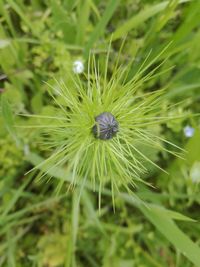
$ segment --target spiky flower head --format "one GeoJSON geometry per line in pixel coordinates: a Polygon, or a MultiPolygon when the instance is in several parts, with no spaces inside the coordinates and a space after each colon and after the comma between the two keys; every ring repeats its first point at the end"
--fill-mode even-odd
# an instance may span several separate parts
{"type": "Polygon", "coordinates": [[[56,106],[55,116],[49,117],[41,116],[42,120],[48,119],[48,126],[46,123],[42,127],[43,141],[51,150],[53,154],[41,164],[47,173],[51,170],[57,167],[61,167],[65,168],[67,176],[71,174],[71,183],[74,184],[78,181],[84,184],[86,180],[90,180],[94,188],[98,186],[100,193],[105,184],[110,184],[113,193],[123,186],[128,190],[135,185],[137,181],[143,181],[142,177],[147,170],[146,168],[147,162],[161,169],[161,167],[151,160],[145,152],[145,149],[149,147],[160,151],[164,150],[176,154],[165,147],[165,144],[173,146],[171,143],[154,134],[150,129],[151,125],[165,122],[168,118],[161,116],[162,96],[163,90],[156,91],[144,94],[140,92],[143,84],[154,76],[158,67],[146,72],[156,61],[160,54],[149,63],[145,65],[149,56],[148,56],[133,78],[127,79],[132,62],[126,66],[118,66],[118,58],[112,74],[109,78],[107,74],[109,59],[109,55],[105,58],[104,72],[101,74],[99,66],[93,57],[88,63],[88,72],[85,74],[86,80],[81,80],[80,76],[76,75],[71,77],[72,82],[69,85],[61,80],[56,82],[55,86],[49,85],[49,93],[52,97],[56,106]]]}

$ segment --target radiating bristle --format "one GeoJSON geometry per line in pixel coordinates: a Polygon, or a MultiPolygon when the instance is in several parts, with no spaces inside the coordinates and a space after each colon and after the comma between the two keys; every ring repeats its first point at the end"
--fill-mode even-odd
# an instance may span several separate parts
{"type": "Polygon", "coordinates": [[[151,160],[145,152],[145,148],[152,147],[160,151],[164,151],[179,156],[178,147],[154,134],[149,130],[149,126],[155,124],[162,123],[172,118],[161,116],[162,98],[163,90],[147,93],[142,95],[138,93],[139,88],[154,75],[158,68],[157,67],[144,76],[147,69],[158,59],[162,52],[151,62],[146,65],[149,57],[150,53],[133,78],[125,82],[130,65],[126,66],[118,66],[119,62],[118,57],[115,70],[109,81],[107,78],[110,48],[106,59],[105,72],[102,76],[95,58],[90,56],[87,76],[88,80],[87,84],[83,83],[78,76],[70,78],[72,82],[69,86],[62,81],[55,80],[56,88],[49,84],[49,93],[55,102],[59,115],[49,116],[34,115],[44,121],[48,118],[52,123],[35,125],[41,131],[43,144],[48,149],[52,149],[52,155],[34,169],[39,168],[43,165],[44,174],[40,177],[59,166],[65,167],[66,171],[66,175],[70,174],[72,178],[72,185],[75,185],[78,179],[91,179],[94,189],[97,186],[101,187],[100,193],[106,183],[111,183],[112,193],[122,187],[128,189],[136,185],[137,182],[145,182],[142,178],[143,174],[147,172],[146,163],[149,163],[164,171],[158,164],[151,160]],[[175,150],[165,148],[165,143],[175,150]],[[62,98],[62,103],[58,98],[62,98]]]}

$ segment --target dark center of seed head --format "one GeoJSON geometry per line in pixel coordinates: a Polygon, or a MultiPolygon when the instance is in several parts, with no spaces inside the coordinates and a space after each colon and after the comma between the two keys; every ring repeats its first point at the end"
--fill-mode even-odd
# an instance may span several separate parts
{"type": "Polygon", "coordinates": [[[114,137],[118,131],[119,127],[118,128],[118,123],[114,116],[110,113],[108,112],[104,112],[102,113],[96,117],[95,118],[96,124],[93,126],[92,131],[95,137],[102,140],[108,140],[114,137]]]}

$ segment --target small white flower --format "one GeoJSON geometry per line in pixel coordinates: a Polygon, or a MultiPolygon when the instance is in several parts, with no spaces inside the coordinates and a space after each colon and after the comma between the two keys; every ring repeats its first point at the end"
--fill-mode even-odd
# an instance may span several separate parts
{"type": "Polygon", "coordinates": [[[80,60],[76,60],[75,62],[74,60],[73,67],[73,72],[77,74],[79,74],[83,72],[84,70],[84,65],[82,61],[80,60]]]}
{"type": "Polygon", "coordinates": [[[184,135],[189,138],[193,136],[195,131],[196,130],[192,127],[188,125],[185,127],[184,126],[183,132],[184,130],[184,135]]]}

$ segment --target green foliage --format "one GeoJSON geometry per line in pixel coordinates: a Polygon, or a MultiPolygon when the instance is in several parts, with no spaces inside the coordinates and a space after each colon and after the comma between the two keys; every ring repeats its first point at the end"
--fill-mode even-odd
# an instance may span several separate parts
{"type": "Polygon", "coordinates": [[[52,234],[47,234],[40,238],[38,245],[39,250],[41,255],[40,256],[41,266],[47,266],[54,267],[59,266],[62,264],[64,264],[66,256],[66,252],[68,248],[67,243],[67,239],[63,234],[55,233],[52,234]]]}
{"type": "Polygon", "coordinates": [[[9,136],[4,137],[0,139],[0,180],[5,179],[8,177],[16,176],[18,172],[18,168],[21,166],[23,166],[24,157],[22,151],[18,148],[17,148],[15,143],[11,137],[9,136]]]}
{"type": "Polygon", "coordinates": [[[159,0],[117,1],[81,0],[73,1],[55,0],[41,1],[1,0],[0,5],[0,194],[0,266],[6,267],[55,266],[80,267],[85,266],[122,267],[142,266],[199,267],[200,243],[199,213],[200,147],[199,93],[200,83],[199,69],[200,57],[199,47],[200,37],[200,1],[190,0],[177,0],[163,1],[159,0]],[[100,181],[102,167],[110,162],[105,157],[108,151],[87,154],[83,136],[89,136],[98,151],[103,140],[95,140],[91,133],[91,128],[95,122],[94,117],[105,110],[113,112],[129,135],[118,142],[121,133],[104,145],[111,149],[115,167],[110,168],[110,172],[115,173],[112,180],[120,191],[115,190],[115,213],[108,177],[102,188],[96,186],[96,193],[91,179],[85,175],[95,164],[95,182],[100,181]],[[149,171],[136,176],[132,169],[127,172],[127,164],[136,164],[132,156],[137,154],[130,143],[143,154],[136,158],[149,171]],[[75,145],[48,164],[46,160],[65,142],[70,146],[73,139],[75,145]],[[73,64],[76,59],[83,61],[85,73],[74,75],[73,64]],[[123,190],[122,184],[128,185],[131,180],[138,183],[132,195],[123,190]],[[187,124],[195,129],[195,135],[189,138],[185,136],[183,130],[187,124]],[[99,97],[99,91],[90,91],[87,83],[89,79],[90,89],[104,88],[104,96],[99,97]],[[93,62],[89,62],[90,50],[98,63],[95,71],[93,62]],[[186,151],[181,155],[185,159],[177,158],[177,146],[186,151]],[[143,123],[135,131],[130,127],[140,119],[143,123]],[[74,148],[78,145],[83,147],[81,154],[74,148]],[[127,141],[131,151],[123,150],[127,141]],[[108,65],[106,58],[109,49],[110,57],[108,65]],[[99,194],[101,194],[101,211],[99,207],[99,194]],[[145,108],[138,109],[143,102],[145,108]],[[86,74],[88,65],[90,77],[86,74]],[[176,146],[171,154],[172,144],[176,146]],[[87,112],[88,118],[81,116],[87,112]],[[53,127],[59,129],[55,134],[53,127]],[[155,120],[148,121],[155,115],[155,120]],[[34,167],[35,170],[25,175],[34,167]],[[137,182],[138,178],[145,183],[137,182]],[[45,131],[46,137],[40,133],[45,131]],[[123,83],[121,77],[126,77],[123,83]],[[64,164],[58,164],[62,159],[64,164]],[[57,120],[62,117],[66,120],[57,120]],[[69,117],[74,125],[70,124],[69,117]],[[164,93],[160,96],[161,89],[164,93]]]}

